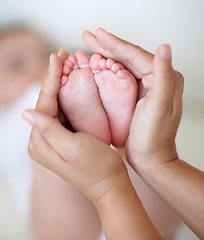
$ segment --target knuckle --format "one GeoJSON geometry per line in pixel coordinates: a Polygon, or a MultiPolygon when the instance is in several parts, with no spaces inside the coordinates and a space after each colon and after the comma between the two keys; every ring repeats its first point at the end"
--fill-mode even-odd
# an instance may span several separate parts
{"type": "Polygon", "coordinates": [[[172,67],[171,65],[164,65],[160,67],[160,71],[159,73],[160,77],[164,78],[165,79],[173,79],[174,77],[174,72],[175,72],[172,67]]]}
{"type": "Polygon", "coordinates": [[[30,139],[27,150],[29,156],[33,159],[34,153],[34,147],[31,140],[30,139]]]}
{"type": "Polygon", "coordinates": [[[169,81],[172,81],[174,78],[174,74],[172,70],[170,69],[163,69],[162,71],[161,69],[160,77],[161,79],[165,79],[169,81]]]}
{"type": "Polygon", "coordinates": [[[46,138],[50,136],[51,132],[51,128],[48,124],[44,123],[43,123],[41,127],[40,126],[39,131],[42,136],[46,138]]]}
{"type": "Polygon", "coordinates": [[[177,82],[182,94],[183,94],[184,88],[184,78],[182,74],[180,72],[176,71],[175,72],[175,78],[177,81],[177,82]]]}
{"type": "Polygon", "coordinates": [[[184,78],[182,74],[178,71],[175,71],[175,74],[178,79],[183,82],[184,82],[184,78]]]}
{"type": "Polygon", "coordinates": [[[164,73],[166,78],[169,79],[173,79],[174,75],[173,71],[171,70],[173,69],[168,69],[170,70],[164,71],[164,73]]]}

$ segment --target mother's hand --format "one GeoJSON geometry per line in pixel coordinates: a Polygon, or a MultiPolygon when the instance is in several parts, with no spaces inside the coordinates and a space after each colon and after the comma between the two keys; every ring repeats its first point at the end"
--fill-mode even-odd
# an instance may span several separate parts
{"type": "Polygon", "coordinates": [[[167,45],[163,45],[158,48],[155,56],[154,56],[141,48],[123,40],[118,38],[102,29],[98,28],[95,33],[95,35],[89,32],[85,31],[82,36],[84,43],[91,51],[100,53],[105,57],[110,57],[124,64],[134,75],[138,79],[139,92],[138,94],[139,98],[136,107],[133,119],[131,124],[129,137],[126,146],[127,154],[129,161],[135,169],[141,159],[151,159],[154,152],[160,152],[163,148],[167,149],[169,159],[174,159],[177,155],[175,148],[175,137],[181,116],[182,108],[183,76],[173,69],[171,61],[171,48],[167,45]]]}
{"type": "Polygon", "coordinates": [[[48,74],[44,81],[35,110],[28,110],[23,113],[23,117],[33,126],[28,147],[28,151],[31,158],[45,167],[49,169],[76,187],[83,192],[95,203],[105,191],[110,188],[114,181],[118,182],[122,176],[128,177],[125,165],[119,155],[107,145],[95,138],[86,134],[80,133],[72,133],[63,126],[62,126],[59,117],[60,111],[58,107],[58,94],[60,87],[60,80],[64,60],[68,57],[68,53],[64,50],[61,50],[58,55],[52,53],[50,60],[50,64],[48,74]]]}
{"type": "Polygon", "coordinates": [[[89,49],[95,53],[99,53],[107,58],[111,58],[121,63],[135,76],[137,80],[142,80],[138,82],[138,89],[139,87],[138,98],[140,99],[146,95],[148,89],[151,84],[151,81],[149,81],[149,75],[151,75],[153,71],[153,67],[152,65],[154,56],[150,53],[138,46],[126,41],[119,38],[99,27],[94,34],[88,31],[86,31],[82,34],[82,38],[85,44],[89,49]]]}
{"type": "Polygon", "coordinates": [[[23,112],[23,118],[33,126],[33,132],[37,133],[38,138],[35,138],[35,134],[31,138],[29,148],[29,155],[39,163],[52,171],[70,183],[85,194],[93,203],[97,203],[98,200],[115,185],[126,179],[129,180],[126,168],[120,156],[111,148],[106,144],[95,138],[90,135],[78,132],[79,133],[74,133],[68,130],[64,127],[61,124],[57,119],[36,110],[27,110],[23,112]]]}
{"type": "Polygon", "coordinates": [[[152,67],[153,55],[140,47],[119,38],[109,33],[102,28],[98,28],[94,34],[88,31],[86,31],[82,34],[82,38],[86,46],[92,51],[96,53],[100,53],[102,55],[107,58],[111,58],[121,63],[129,70],[130,70],[137,79],[141,79],[143,75],[148,75],[146,74],[152,73],[152,67]]]}
{"type": "MultiPolygon", "coordinates": [[[[58,93],[60,88],[60,84],[59,80],[61,76],[62,72],[63,63],[65,60],[69,55],[65,50],[60,50],[59,54],[51,54],[50,58],[50,62],[47,76],[46,77],[43,82],[43,83],[39,96],[36,106],[36,110],[47,114],[51,117],[54,118],[58,118],[60,112],[58,106],[58,93]]],[[[32,149],[40,149],[41,136],[40,135],[35,129],[32,129],[29,144],[29,151],[32,152],[32,158],[40,162],[40,157],[37,153],[36,151],[32,151],[32,149]]]]}

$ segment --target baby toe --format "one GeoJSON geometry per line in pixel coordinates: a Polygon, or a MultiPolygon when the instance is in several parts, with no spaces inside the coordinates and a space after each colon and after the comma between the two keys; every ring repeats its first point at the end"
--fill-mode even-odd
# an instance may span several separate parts
{"type": "Polygon", "coordinates": [[[115,73],[116,73],[120,70],[124,69],[124,67],[119,63],[114,63],[111,68],[111,70],[115,73]]]}
{"type": "Polygon", "coordinates": [[[111,59],[107,59],[106,63],[106,67],[109,69],[111,69],[113,65],[115,62],[115,61],[111,59]]]}
{"type": "Polygon", "coordinates": [[[73,66],[74,68],[74,66],[78,66],[78,62],[76,56],[74,55],[70,55],[72,56],[69,56],[68,60],[70,60],[72,62],[73,66]]]}
{"type": "Polygon", "coordinates": [[[106,59],[102,58],[99,63],[99,65],[100,69],[104,70],[107,69],[106,62],[108,61],[106,59]]]}
{"type": "Polygon", "coordinates": [[[62,88],[65,84],[66,86],[66,84],[68,81],[68,77],[63,75],[60,80],[60,88],[62,88]]]}
{"type": "Polygon", "coordinates": [[[98,54],[93,54],[91,57],[90,62],[90,66],[93,72],[100,72],[101,70],[99,63],[101,59],[103,59],[102,55],[98,54]]]}
{"type": "Polygon", "coordinates": [[[71,68],[73,68],[73,62],[68,59],[66,60],[65,60],[64,64],[70,67],[71,68]]]}
{"type": "Polygon", "coordinates": [[[71,69],[68,65],[64,65],[63,68],[63,73],[64,75],[68,75],[70,73],[70,69],[71,69]]]}
{"type": "Polygon", "coordinates": [[[79,68],[86,68],[90,67],[90,58],[86,52],[82,50],[80,50],[76,52],[75,55],[76,56],[79,68]]]}

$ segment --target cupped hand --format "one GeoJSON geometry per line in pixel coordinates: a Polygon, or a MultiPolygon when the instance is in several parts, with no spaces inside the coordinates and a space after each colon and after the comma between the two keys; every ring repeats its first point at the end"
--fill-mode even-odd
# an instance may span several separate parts
{"type": "Polygon", "coordinates": [[[91,136],[80,132],[76,133],[71,132],[61,125],[60,121],[44,113],[34,110],[27,110],[23,112],[23,118],[32,125],[34,131],[38,133],[38,138],[31,137],[28,151],[31,158],[69,182],[78,189],[87,195],[87,196],[94,204],[107,192],[114,187],[115,184],[118,184],[125,179],[129,179],[126,168],[120,156],[106,144],[91,136]]]}
{"type": "Polygon", "coordinates": [[[95,35],[87,31],[83,33],[82,37],[85,44],[91,51],[100,53],[105,57],[110,57],[120,62],[130,70],[138,80],[139,92],[139,96],[132,122],[131,124],[129,136],[126,146],[127,156],[131,165],[137,170],[140,163],[155,159],[162,162],[171,160],[177,157],[177,154],[175,144],[175,138],[178,126],[180,121],[182,108],[183,78],[181,74],[174,70],[171,63],[171,48],[167,45],[162,45],[157,51],[156,55],[154,56],[141,48],[119,38],[98,27],[95,33],[95,35]]]}
{"type": "Polygon", "coordinates": [[[33,126],[29,142],[28,151],[31,158],[45,167],[49,169],[72,184],[87,195],[93,202],[97,200],[113,183],[115,178],[119,181],[120,175],[124,174],[127,178],[127,171],[119,155],[107,145],[93,137],[82,133],[73,133],[68,130],[61,124],[62,120],[65,122],[66,120],[60,112],[58,105],[58,94],[60,87],[60,80],[62,73],[63,64],[69,55],[65,50],[60,50],[59,55],[53,54],[51,56],[48,74],[44,81],[35,110],[28,110],[23,113],[23,117],[33,126]]]}
{"type": "Polygon", "coordinates": [[[82,37],[84,43],[91,51],[95,53],[99,53],[106,58],[111,58],[123,64],[126,68],[132,72],[132,73],[137,79],[141,79],[143,75],[146,75],[152,72],[152,65],[153,55],[140,47],[119,38],[101,28],[97,28],[95,34],[88,31],[83,32],[82,37]]]}
{"type": "MultiPolygon", "coordinates": [[[[60,82],[59,80],[61,76],[62,72],[63,63],[65,60],[69,55],[65,50],[61,50],[58,55],[56,54],[51,54],[50,58],[50,62],[47,76],[46,77],[43,82],[43,83],[35,109],[39,111],[45,113],[54,118],[57,118],[63,116],[63,114],[60,114],[60,110],[58,106],[58,94],[60,87],[60,82]]],[[[34,130],[33,128],[31,132],[29,144],[38,145],[38,144],[40,140],[40,136],[38,132],[34,130]]],[[[36,155],[35,157],[33,152],[33,159],[37,158],[37,152],[36,155]]]]}
{"type": "Polygon", "coordinates": [[[173,69],[171,62],[171,48],[167,45],[161,45],[158,49],[153,59],[153,72],[147,76],[142,77],[149,82],[146,95],[138,101],[130,129],[129,137],[126,148],[128,157],[131,164],[138,171],[141,166],[150,166],[151,164],[168,162],[178,158],[175,141],[177,131],[180,121],[182,113],[183,76],[178,72],[173,69]]]}

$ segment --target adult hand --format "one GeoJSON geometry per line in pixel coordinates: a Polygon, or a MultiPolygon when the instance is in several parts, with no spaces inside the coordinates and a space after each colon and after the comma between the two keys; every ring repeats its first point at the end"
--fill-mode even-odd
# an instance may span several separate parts
{"type": "MultiPolygon", "coordinates": [[[[27,110],[23,112],[23,118],[33,126],[33,130],[38,133],[38,144],[36,143],[29,145],[29,155],[39,163],[52,171],[70,183],[78,189],[87,195],[87,196],[95,205],[102,196],[116,185],[120,184],[124,180],[129,180],[126,168],[120,156],[111,148],[106,144],[95,138],[90,135],[78,132],[79,133],[73,133],[65,128],[61,124],[57,119],[36,110],[27,110]]],[[[36,139],[32,137],[31,142],[35,141],[36,139]]]]}
{"type": "Polygon", "coordinates": [[[171,56],[170,47],[166,45],[161,46],[158,50],[155,56],[154,56],[141,48],[130,43],[120,39],[100,28],[97,28],[95,35],[87,31],[83,33],[82,37],[85,44],[91,51],[100,53],[105,57],[110,57],[124,64],[134,75],[138,79],[139,89],[139,96],[130,130],[129,138],[127,144],[127,155],[130,163],[136,170],[139,163],[143,162],[143,160],[151,159],[157,153],[162,152],[160,158],[166,161],[171,160],[177,157],[175,146],[175,137],[181,116],[182,106],[183,76],[177,72],[173,70],[171,63],[171,56]],[[163,155],[165,151],[165,159],[163,155]]]}
{"type": "Polygon", "coordinates": [[[148,74],[152,72],[152,65],[153,55],[140,47],[119,38],[101,28],[98,28],[95,33],[95,35],[89,31],[85,31],[82,35],[82,39],[85,44],[91,51],[95,53],[99,53],[106,58],[111,58],[121,63],[129,70],[130,70],[137,79],[141,79],[143,76],[148,74]]]}
{"type": "Polygon", "coordinates": [[[175,139],[182,113],[183,78],[181,74],[173,70],[171,62],[171,48],[167,45],[161,45],[158,49],[153,59],[153,73],[148,75],[149,85],[147,95],[138,101],[130,129],[129,139],[127,145],[127,152],[129,160],[135,169],[140,172],[142,166],[151,166],[151,164],[168,162],[178,158],[176,148],[175,139]]]}
{"type": "Polygon", "coordinates": [[[35,110],[30,110],[23,113],[23,117],[33,126],[29,143],[28,150],[30,157],[34,160],[57,174],[86,194],[94,203],[114,182],[115,177],[118,182],[121,171],[128,178],[126,168],[118,154],[107,145],[103,143],[91,136],[81,133],[73,133],[71,132],[61,125],[57,98],[60,87],[60,80],[64,60],[68,57],[68,53],[64,50],[61,50],[58,55],[54,54],[51,56],[48,74],[44,81],[35,110]],[[94,188],[97,184],[97,190],[94,188]],[[92,193],[96,190],[96,194],[92,193]]]}
{"type": "Polygon", "coordinates": [[[59,79],[61,78],[63,65],[65,60],[67,59],[69,55],[66,50],[61,49],[58,54],[51,54],[50,58],[50,62],[49,66],[48,73],[44,81],[41,89],[36,107],[36,110],[44,112],[53,117],[58,117],[59,115],[58,100],[58,93],[60,88],[60,84],[59,79]]]}
{"type": "Polygon", "coordinates": [[[130,163],[143,179],[180,217],[189,228],[201,239],[204,237],[202,225],[203,219],[203,173],[184,162],[178,159],[175,142],[175,138],[182,112],[183,76],[172,68],[171,48],[167,45],[163,45],[159,47],[155,55],[150,55],[145,51],[140,48],[122,40],[99,28],[94,35],[88,32],[83,33],[83,38],[86,45],[91,50],[95,52],[99,52],[105,56],[119,59],[126,67],[130,69],[137,78],[141,79],[142,87],[143,91],[136,106],[135,112],[130,129],[129,138],[126,147],[127,155],[130,163]],[[187,199],[186,196],[192,196],[187,199]]]}
{"type": "MultiPolygon", "coordinates": [[[[50,58],[50,62],[49,66],[48,73],[43,83],[39,96],[36,106],[36,110],[45,113],[54,118],[56,118],[60,117],[60,110],[59,110],[57,98],[58,98],[58,93],[60,88],[60,84],[59,80],[61,76],[62,72],[63,63],[64,61],[69,55],[65,50],[60,50],[59,54],[51,54],[50,58]]],[[[36,161],[40,160],[40,156],[35,152],[31,150],[40,148],[41,137],[40,134],[34,129],[32,129],[29,144],[29,151],[32,152],[32,158],[36,160],[36,161]]]]}

